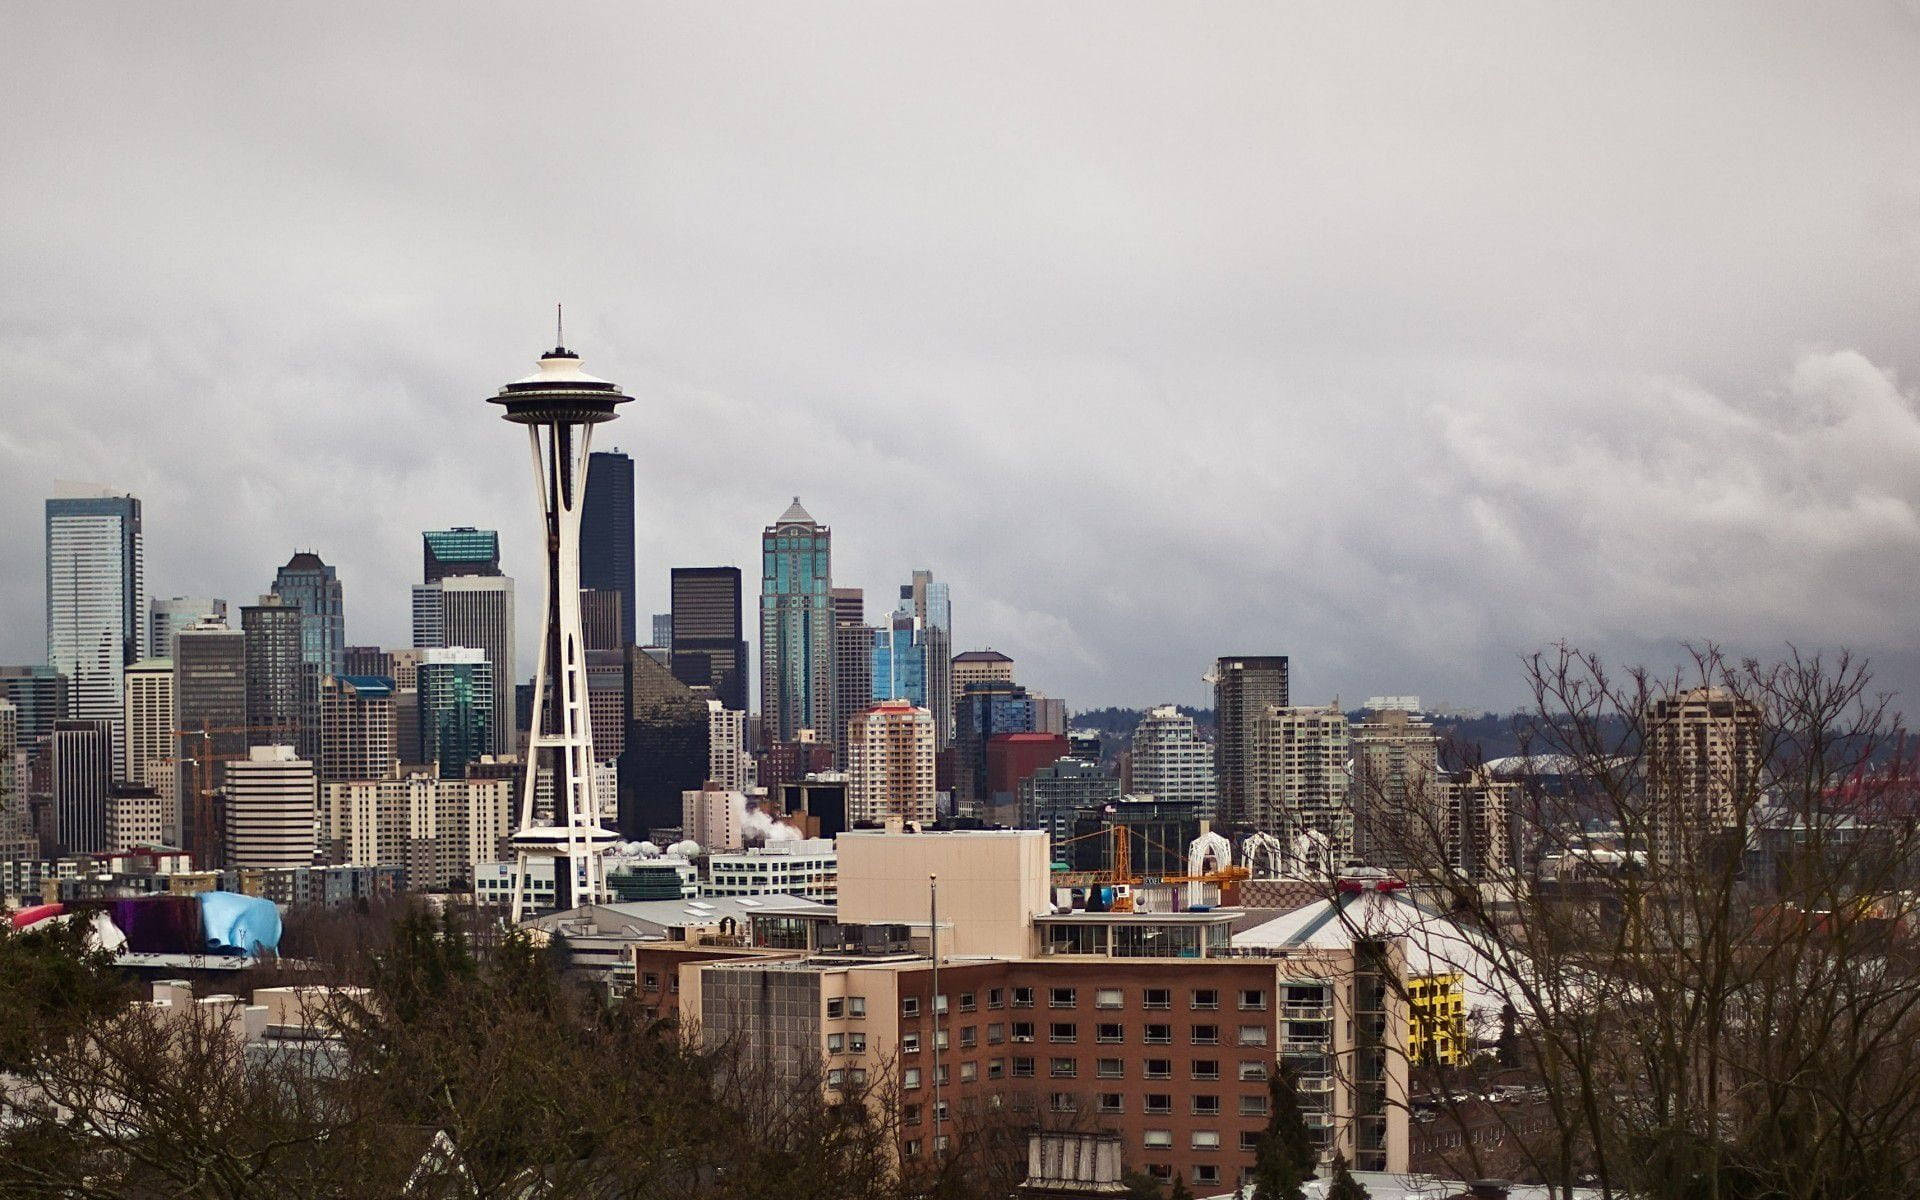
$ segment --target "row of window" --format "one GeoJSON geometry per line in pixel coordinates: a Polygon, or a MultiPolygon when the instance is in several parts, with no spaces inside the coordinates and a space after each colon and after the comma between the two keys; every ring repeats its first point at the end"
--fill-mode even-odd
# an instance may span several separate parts
{"type": "MultiPolygon", "coordinates": [[[[1035,1008],[1037,988],[1015,987],[1010,989],[994,988],[987,991],[986,1007],[993,1010],[1007,1007],[1010,992],[1011,1008],[1035,1008]]],[[[1217,1011],[1221,1005],[1220,989],[1202,988],[1189,990],[1188,1007],[1196,1011],[1217,1011]]],[[[1173,1008],[1173,988],[1149,987],[1142,990],[1142,1006],[1148,1010],[1173,1008]]],[[[1078,1008],[1080,989],[1076,987],[1047,988],[1047,1006],[1051,1008],[1078,1008]]],[[[1117,988],[1094,988],[1093,1003],[1097,1009],[1118,1009],[1125,1007],[1125,989],[1117,988]]],[[[1269,1004],[1265,989],[1239,989],[1238,1008],[1242,1011],[1265,1011],[1269,1004]]],[[[903,997],[901,1003],[902,1016],[912,1017],[921,1014],[920,997],[903,997]]],[[[959,993],[957,1007],[960,1012],[976,1011],[977,993],[959,993]]],[[[1324,1004],[1324,994],[1314,989],[1297,999],[1289,996],[1288,1003],[1324,1004]]],[[[934,997],[933,1009],[937,1013],[948,1012],[948,998],[943,994],[934,997]]],[[[835,1015],[831,1010],[835,1001],[829,1001],[829,1016],[835,1015]]]]}
{"type": "MultiPolygon", "coordinates": [[[[1197,1081],[1217,1081],[1223,1077],[1221,1062],[1216,1059],[1197,1059],[1190,1062],[1189,1077],[1197,1081]]],[[[1118,1058],[1100,1058],[1095,1061],[1094,1077],[1102,1079],[1126,1079],[1126,1061],[1118,1058]]],[[[1143,1062],[1142,1078],[1149,1080],[1171,1080],[1174,1076],[1173,1061],[1168,1059],[1148,1059],[1143,1062]]],[[[1240,1082],[1258,1083],[1266,1081],[1269,1066],[1264,1061],[1243,1061],[1238,1064],[1237,1077],[1240,1082]]],[[[1049,1078],[1078,1078],[1079,1059],[1056,1057],[1049,1060],[1049,1078]]],[[[1016,1056],[1011,1059],[1011,1078],[1036,1078],[1038,1061],[1035,1057],[1016,1056]]],[[[922,1068],[915,1066],[902,1069],[902,1087],[909,1090],[920,1087],[923,1076],[922,1068]]],[[[958,1064],[960,1082],[972,1082],[979,1077],[979,1063],[969,1061],[958,1064]]],[[[996,1058],[986,1062],[986,1078],[1003,1079],[1008,1060],[996,1058]]],[[[939,1081],[943,1086],[951,1080],[951,1064],[941,1064],[937,1071],[939,1081]]]]}

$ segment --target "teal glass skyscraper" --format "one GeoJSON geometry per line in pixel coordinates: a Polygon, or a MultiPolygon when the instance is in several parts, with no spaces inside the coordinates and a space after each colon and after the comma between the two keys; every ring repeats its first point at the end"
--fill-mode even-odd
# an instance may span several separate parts
{"type": "Polygon", "coordinates": [[[484,652],[475,648],[457,647],[427,650],[417,669],[417,699],[423,756],[438,764],[438,775],[444,779],[465,778],[467,766],[490,751],[495,707],[495,673],[484,652]]]}
{"type": "Polygon", "coordinates": [[[814,729],[830,743],[839,740],[832,730],[832,662],[834,647],[834,615],[830,589],[830,528],[816,522],[795,497],[788,509],[763,532],[763,585],[761,605],[761,714],[766,742],[795,740],[802,729],[814,729]]]}
{"type": "Polygon", "coordinates": [[[904,699],[919,707],[928,707],[929,645],[924,626],[915,614],[910,589],[904,588],[901,606],[891,615],[886,624],[874,631],[872,662],[872,699],[876,701],[904,699]]]}

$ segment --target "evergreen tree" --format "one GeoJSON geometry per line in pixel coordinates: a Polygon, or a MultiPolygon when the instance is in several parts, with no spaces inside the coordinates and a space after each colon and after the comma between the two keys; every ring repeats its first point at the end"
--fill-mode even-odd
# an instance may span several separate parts
{"type": "Polygon", "coordinates": [[[1520,1066],[1520,1056],[1517,1029],[1517,1012],[1511,1003],[1502,1005],[1500,1017],[1500,1029],[1496,1045],[1496,1061],[1501,1068],[1512,1068],[1520,1066]]]}
{"type": "Polygon", "coordinates": [[[1332,1165],[1332,1174],[1326,1200],[1370,1200],[1370,1192],[1354,1178],[1343,1153],[1336,1152],[1332,1165]]]}
{"type": "Polygon", "coordinates": [[[1257,1147],[1253,1174],[1254,1200],[1304,1200],[1303,1184],[1313,1178],[1317,1155],[1299,1105],[1296,1075],[1283,1060],[1269,1079],[1269,1117],[1257,1147]]]}

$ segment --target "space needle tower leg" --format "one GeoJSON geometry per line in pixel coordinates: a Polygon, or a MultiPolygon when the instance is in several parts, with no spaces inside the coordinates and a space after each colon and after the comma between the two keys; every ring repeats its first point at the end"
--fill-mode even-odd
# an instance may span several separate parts
{"type": "MultiPolygon", "coordinates": [[[[515,856],[511,920],[517,924],[530,909],[530,864],[543,859],[553,863],[556,911],[605,899],[603,854],[618,834],[599,825],[579,584],[580,529],[593,425],[615,418],[615,406],[630,400],[613,383],[582,373],[578,357],[560,345],[539,360],[540,372],[507,385],[490,401],[505,407],[504,418],[528,427],[537,493],[545,530],[547,586],[530,736],[517,831],[512,838],[515,856]],[[552,811],[543,813],[535,801],[542,766],[552,769],[552,811]]],[[[498,672],[510,681],[511,666],[498,672]]]]}

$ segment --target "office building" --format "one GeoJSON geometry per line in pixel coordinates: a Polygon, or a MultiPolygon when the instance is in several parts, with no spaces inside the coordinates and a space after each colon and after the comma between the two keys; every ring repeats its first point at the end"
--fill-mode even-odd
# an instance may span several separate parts
{"type": "Polygon", "coordinates": [[[587,651],[619,651],[625,642],[621,629],[622,614],[620,605],[623,598],[619,592],[588,588],[583,588],[580,593],[583,634],[587,651]]]}
{"type": "Polygon", "coordinates": [[[615,595],[618,621],[616,640],[603,648],[612,649],[638,642],[635,585],[635,517],[634,460],[616,449],[590,454],[580,528],[579,587],[615,595]]]}
{"type": "Polygon", "coordinates": [[[393,778],[398,765],[395,691],[392,680],[379,677],[336,676],[322,682],[320,701],[320,742],[319,777],[323,782],[393,778]]]}
{"type": "MultiPolygon", "coordinates": [[[[1279,840],[1280,860],[1276,865],[1283,876],[1328,879],[1352,858],[1355,851],[1354,791],[1347,766],[1355,754],[1348,717],[1335,705],[1320,707],[1273,705],[1256,730],[1248,823],[1279,840]]],[[[1375,755],[1386,753],[1386,741],[1375,742],[1375,755]]]]}
{"type": "Polygon", "coordinates": [[[1193,801],[1162,801],[1149,795],[1124,793],[1076,813],[1070,824],[1071,841],[1054,845],[1055,860],[1067,862],[1075,871],[1105,871],[1114,869],[1114,830],[1126,831],[1128,869],[1145,877],[1162,877],[1186,874],[1190,867],[1189,849],[1202,832],[1202,816],[1193,801]]]}
{"type": "Polygon", "coordinates": [[[38,841],[32,834],[32,823],[27,800],[24,757],[20,752],[18,709],[8,700],[0,697],[0,863],[39,855],[38,841]]]}
{"type": "Polygon", "coordinates": [[[245,756],[248,747],[245,637],[243,632],[208,619],[176,633],[173,690],[176,736],[175,751],[180,827],[177,843],[203,867],[223,866],[218,843],[221,831],[216,805],[226,763],[245,756]]]}
{"type": "Polygon", "coordinates": [[[174,637],[177,632],[206,619],[213,619],[225,624],[228,618],[228,606],[224,598],[177,596],[168,598],[154,597],[150,599],[148,610],[149,634],[148,646],[151,657],[171,657],[174,637]]]}
{"type": "Polygon", "coordinates": [[[62,495],[45,500],[45,537],[47,665],[68,680],[71,718],[106,722],[117,747],[124,710],[124,668],[148,656],[141,505],[136,497],[63,485],[62,495]]]}
{"type": "Polygon", "coordinates": [[[321,821],[326,853],[335,865],[362,867],[400,867],[407,890],[439,891],[473,879],[481,864],[496,863],[509,853],[516,817],[516,785],[522,773],[515,764],[505,763],[501,772],[456,780],[443,779],[424,771],[398,777],[321,783],[321,821]]]}
{"type": "Polygon", "coordinates": [[[650,645],[667,650],[671,650],[672,636],[672,613],[652,613],[651,623],[652,633],[650,645]]]}
{"type": "Polygon", "coordinates": [[[49,666],[25,665],[21,666],[0,666],[0,698],[13,705],[17,711],[19,746],[24,749],[34,746],[51,733],[55,722],[71,716],[69,680],[49,666]]]}
{"type": "Polygon", "coordinates": [[[830,592],[830,528],[816,523],[797,498],[763,534],[763,582],[761,606],[761,714],[764,743],[795,740],[803,729],[828,730],[822,740],[833,743],[832,678],[834,620],[830,592]]]}
{"type": "Polygon", "coordinates": [[[989,804],[991,793],[987,773],[987,744],[998,734],[1036,732],[1035,709],[1032,698],[1023,687],[1006,680],[969,680],[956,708],[956,730],[954,746],[956,801],[977,805],[989,804]]]}
{"type": "Polygon", "coordinates": [[[346,638],[343,590],[335,569],[311,552],[298,552],[280,569],[270,590],[302,612],[302,658],[322,675],[343,673],[346,638]]]}
{"type": "Polygon", "coordinates": [[[929,649],[920,619],[913,614],[911,596],[903,596],[901,604],[873,633],[871,699],[876,700],[905,699],[916,706],[931,708],[928,701],[929,649]]]}
{"type": "Polygon", "coordinates": [[[873,703],[873,668],[875,629],[863,621],[860,611],[861,588],[834,588],[836,611],[832,729],[838,732],[834,742],[835,764],[843,769],[847,762],[847,729],[851,721],[873,703]]]}
{"type": "Polygon", "coordinates": [[[1663,867],[1684,869],[1704,865],[1718,866],[1741,851],[1737,840],[1764,788],[1763,733],[1760,710],[1753,702],[1726,688],[1701,687],[1653,699],[1644,715],[1644,766],[1649,820],[1646,832],[1655,861],[1663,867]]]}
{"type": "Polygon", "coordinates": [[[589,722],[592,738],[592,760],[597,763],[615,762],[624,751],[628,714],[626,652],[622,649],[592,649],[587,652],[587,671],[589,722]]]}
{"type": "Polygon", "coordinates": [[[1069,741],[1061,735],[1035,731],[997,734],[987,742],[987,803],[1004,812],[1010,812],[1018,801],[1020,784],[1040,769],[1070,755],[1069,741]]]}
{"type": "Polygon", "coordinates": [[[909,822],[931,822],[936,818],[935,735],[931,711],[905,700],[893,699],[879,701],[849,723],[848,797],[850,820],[878,822],[896,819],[909,822]]]}
{"type": "Polygon", "coordinates": [[[1223,656],[1217,660],[1211,676],[1214,686],[1216,729],[1215,753],[1218,820],[1231,828],[1254,827],[1254,782],[1258,769],[1260,727],[1270,707],[1290,705],[1288,658],[1284,656],[1223,656]]]}
{"type": "Polygon", "coordinates": [[[137,784],[144,784],[148,762],[171,761],[175,753],[174,663],[170,658],[151,658],[142,660],[128,667],[125,678],[126,701],[122,750],[115,778],[137,784]]]}
{"type": "Polygon", "coordinates": [[[65,720],[56,723],[49,742],[53,825],[53,841],[61,854],[94,854],[109,849],[106,843],[108,806],[113,770],[113,722],[101,720],[65,720]]]}
{"type": "Polygon", "coordinates": [[[748,800],[744,793],[709,783],[697,789],[683,791],[680,825],[683,838],[694,842],[706,851],[737,851],[743,848],[748,800]]]}
{"type": "Polygon", "coordinates": [[[1068,853],[1064,846],[1073,835],[1075,821],[1084,811],[1098,809],[1120,798],[1119,780],[1098,764],[1071,758],[1061,758],[1037,769],[1019,784],[1017,795],[1018,823],[1022,828],[1047,830],[1057,855],[1068,853]]]}
{"type": "Polygon", "coordinates": [[[105,848],[116,852],[137,848],[169,845],[171,808],[160,792],[154,788],[127,783],[117,783],[110,789],[107,804],[105,848]]]}
{"type": "Polygon", "coordinates": [[[708,689],[692,690],[641,648],[629,647],[626,653],[629,713],[624,748],[619,760],[619,828],[624,839],[645,840],[653,830],[673,828],[681,821],[681,794],[704,786],[710,769],[708,689]]]}
{"type": "Polygon", "coordinates": [[[672,609],[665,638],[656,630],[655,645],[670,647],[673,677],[690,687],[707,687],[729,710],[748,711],[748,659],[742,621],[742,575],[737,567],[673,567],[670,580],[672,609]]]}
{"type": "Polygon", "coordinates": [[[1130,764],[1130,790],[1173,804],[1191,803],[1203,817],[1214,817],[1216,800],[1214,748],[1198,736],[1194,719],[1173,706],[1161,706],[1151,709],[1138,723],[1132,736],[1130,764]]]}
{"type": "Polygon", "coordinates": [[[1011,684],[1014,680],[1014,659],[993,649],[963,652],[953,657],[949,665],[949,675],[955,713],[956,737],[958,721],[958,708],[969,685],[976,683],[998,683],[1011,684]]]}
{"type": "Polygon", "coordinates": [[[802,739],[791,742],[778,742],[762,747],[757,756],[757,769],[760,785],[771,791],[793,781],[836,770],[835,746],[817,738],[809,731],[803,731],[802,739]]]}
{"type": "Polygon", "coordinates": [[[781,784],[774,793],[778,795],[781,808],[787,819],[803,829],[809,836],[830,839],[850,828],[847,812],[848,778],[842,773],[824,773],[781,784]]]}
{"type": "Polygon", "coordinates": [[[1431,725],[1398,708],[1372,713],[1352,730],[1352,801],[1357,856],[1368,865],[1402,871],[1431,870],[1444,851],[1447,822],[1447,795],[1437,764],[1439,740],[1431,725]]]}
{"type": "MultiPolygon", "coordinates": [[[[344,652],[344,667],[343,674],[395,678],[397,687],[401,685],[397,676],[393,653],[377,646],[348,646],[344,652]]],[[[410,680],[405,686],[411,686],[410,680]]]]}
{"type": "Polygon", "coordinates": [[[740,851],[710,854],[706,862],[706,878],[699,884],[700,897],[756,896],[795,896],[831,904],[837,895],[837,859],[831,838],[806,838],[774,842],[740,851]]]}
{"type": "Polygon", "coordinates": [[[498,531],[456,526],[452,529],[423,531],[423,584],[430,585],[455,576],[497,576],[501,574],[498,531]]]}
{"type": "Polygon", "coordinates": [[[419,763],[435,765],[442,779],[464,779],[468,766],[491,752],[494,719],[497,711],[494,668],[483,651],[468,646],[427,649],[416,671],[415,699],[420,743],[419,763]]]}
{"type": "Polygon", "coordinates": [[[1034,713],[1034,727],[1036,731],[1054,734],[1064,737],[1067,731],[1068,715],[1065,699],[1035,694],[1032,698],[1034,713]]]}
{"type": "Polygon", "coordinates": [[[416,629],[416,637],[428,638],[415,644],[422,649],[461,647],[481,650],[493,668],[495,687],[489,751],[499,756],[513,751],[513,721],[512,694],[505,685],[514,678],[516,658],[514,579],[501,575],[449,575],[425,589],[438,594],[438,628],[416,629]]]}
{"type": "Polygon", "coordinates": [[[226,785],[226,866],[241,869],[273,869],[311,866],[315,860],[317,781],[313,762],[299,759],[290,745],[252,746],[247,758],[228,765],[226,785]]]}
{"type": "Polygon", "coordinates": [[[245,659],[246,719],[249,746],[274,745],[300,746],[303,742],[309,706],[317,697],[318,669],[306,661],[303,647],[304,613],[278,594],[261,595],[259,603],[241,607],[241,629],[244,636],[245,659]]]}
{"type": "Polygon", "coordinates": [[[757,776],[754,760],[747,749],[746,714],[725,708],[718,700],[708,700],[707,704],[709,761],[708,781],[728,790],[746,792],[757,786],[757,776]]]}
{"type": "Polygon", "coordinates": [[[952,615],[948,584],[934,580],[931,570],[913,570],[910,583],[903,590],[903,598],[911,601],[913,613],[920,623],[926,645],[927,701],[935,716],[937,748],[943,751],[949,747],[953,738],[952,641],[952,615]]]}

